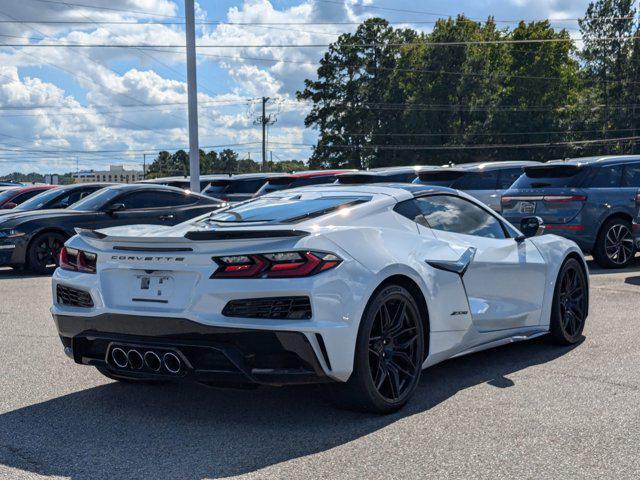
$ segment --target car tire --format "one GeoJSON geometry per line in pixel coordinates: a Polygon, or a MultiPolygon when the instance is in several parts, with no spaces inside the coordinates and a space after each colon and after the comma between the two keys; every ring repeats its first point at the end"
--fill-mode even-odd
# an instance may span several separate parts
{"type": "Polygon", "coordinates": [[[30,243],[26,254],[27,266],[30,271],[40,274],[44,274],[50,272],[50,265],[58,265],[60,252],[67,238],[64,234],[57,232],[45,232],[36,236],[30,243]]]}
{"type": "Polygon", "coordinates": [[[609,269],[622,268],[626,267],[633,260],[635,252],[631,222],[621,218],[611,218],[603,224],[598,235],[593,253],[594,258],[601,267],[609,269]]]}
{"type": "Polygon", "coordinates": [[[354,369],[347,383],[335,385],[334,397],[339,407],[355,410],[383,414],[395,412],[405,405],[416,389],[421,375],[425,344],[422,315],[415,299],[408,290],[399,285],[389,284],[375,292],[366,307],[360,325],[355,350],[354,369]]]}
{"type": "Polygon", "coordinates": [[[550,336],[554,343],[562,345],[573,345],[581,340],[588,309],[589,294],[585,271],[576,258],[569,258],[563,264],[557,278],[554,293],[550,323],[550,336]]]}
{"type": "Polygon", "coordinates": [[[123,376],[118,375],[110,371],[104,367],[95,367],[99,373],[108,378],[114,380],[125,383],[138,384],[151,384],[151,385],[164,383],[162,380],[145,378],[135,378],[123,376]]]}

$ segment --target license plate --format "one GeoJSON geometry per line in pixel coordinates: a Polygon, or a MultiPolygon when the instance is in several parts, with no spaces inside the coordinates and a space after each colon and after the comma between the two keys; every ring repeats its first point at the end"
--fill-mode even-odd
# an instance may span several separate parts
{"type": "Polygon", "coordinates": [[[536,204],[533,202],[520,202],[520,213],[527,214],[531,214],[535,213],[536,208],[536,204]]]}
{"type": "Polygon", "coordinates": [[[134,288],[133,291],[134,292],[133,299],[135,301],[145,301],[152,302],[167,303],[171,292],[173,289],[173,277],[166,275],[136,275],[134,288]]]}

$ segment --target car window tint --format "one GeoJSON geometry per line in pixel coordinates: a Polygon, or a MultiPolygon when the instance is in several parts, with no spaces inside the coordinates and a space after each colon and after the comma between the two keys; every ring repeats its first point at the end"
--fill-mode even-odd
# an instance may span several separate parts
{"type": "Polygon", "coordinates": [[[640,187],[640,163],[633,164],[629,164],[625,165],[624,169],[623,186],[630,187],[640,187]]]}
{"type": "Polygon", "coordinates": [[[336,178],[335,175],[320,175],[316,176],[309,177],[296,179],[293,183],[290,188],[294,188],[302,186],[314,185],[330,183],[334,182],[336,178]]]}
{"type": "Polygon", "coordinates": [[[329,213],[337,209],[369,201],[371,197],[361,196],[341,196],[307,197],[303,195],[295,194],[287,195],[284,191],[282,197],[271,196],[258,198],[238,205],[216,213],[208,218],[212,221],[224,223],[265,222],[283,223],[300,221],[329,213]]]}
{"type": "Polygon", "coordinates": [[[173,192],[149,191],[140,191],[131,193],[115,201],[115,203],[123,203],[126,209],[135,209],[158,208],[168,207],[182,205],[184,200],[183,195],[173,192]]]}
{"type": "Polygon", "coordinates": [[[259,178],[261,179],[244,180],[240,180],[232,181],[229,185],[225,191],[226,194],[253,194],[266,182],[267,178],[259,178]]]}
{"type": "Polygon", "coordinates": [[[416,198],[416,203],[428,225],[433,229],[491,238],[505,238],[505,234],[501,224],[498,219],[480,207],[464,199],[448,195],[433,195],[416,198]]]}
{"type": "Polygon", "coordinates": [[[498,188],[502,190],[509,189],[514,182],[522,175],[523,171],[524,170],[520,167],[516,168],[506,169],[500,171],[498,188]]]}
{"type": "Polygon", "coordinates": [[[514,189],[559,188],[571,188],[581,186],[586,176],[590,171],[589,167],[580,166],[571,164],[547,164],[538,166],[524,167],[524,173],[509,188],[514,189]]]}
{"type": "Polygon", "coordinates": [[[11,200],[14,203],[18,205],[30,199],[43,192],[45,190],[31,190],[18,195],[11,200]]]}
{"type": "Polygon", "coordinates": [[[398,203],[394,208],[394,211],[410,220],[427,227],[429,227],[425,220],[421,210],[417,204],[416,200],[412,199],[398,203]]]}
{"type": "Polygon", "coordinates": [[[596,169],[594,174],[590,183],[590,188],[615,188],[621,186],[622,171],[623,169],[622,165],[610,165],[608,166],[604,166],[596,169]]]}
{"type": "Polygon", "coordinates": [[[493,190],[497,188],[498,174],[497,170],[492,172],[469,172],[454,182],[453,187],[454,188],[462,190],[493,190]]]}

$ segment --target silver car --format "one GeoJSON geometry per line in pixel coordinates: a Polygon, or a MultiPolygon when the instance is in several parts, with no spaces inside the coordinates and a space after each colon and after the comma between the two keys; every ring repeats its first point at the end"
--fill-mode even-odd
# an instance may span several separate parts
{"type": "Polygon", "coordinates": [[[448,166],[436,170],[430,169],[419,171],[418,176],[413,183],[451,187],[473,196],[487,205],[497,212],[501,212],[501,195],[522,175],[524,167],[529,166],[539,165],[539,162],[531,161],[497,161],[495,162],[486,162],[470,163],[448,166]]]}

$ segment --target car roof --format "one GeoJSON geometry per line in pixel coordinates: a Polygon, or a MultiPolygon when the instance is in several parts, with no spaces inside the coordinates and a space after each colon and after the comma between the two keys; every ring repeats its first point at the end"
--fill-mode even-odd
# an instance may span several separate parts
{"type": "MultiPolygon", "coordinates": [[[[158,178],[140,180],[136,183],[151,183],[155,184],[165,182],[179,181],[190,182],[190,176],[171,176],[169,177],[156,177],[158,178]]],[[[205,181],[224,178],[231,178],[231,174],[207,174],[205,175],[200,175],[200,181],[205,181]]]]}
{"type": "Polygon", "coordinates": [[[212,179],[215,181],[229,181],[229,182],[245,180],[265,179],[273,177],[279,177],[289,175],[281,172],[280,173],[270,172],[266,172],[264,173],[256,173],[240,174],[222,178],[212,179]]]}
{"type": "Polygon", "coordinates": [[[319,170],[299,171],[291,173],[283,173],[270,178],[289,178],[293,179],[302,178],[311,178],[319,176],[325,176],[342,174],[347,173],[355,173],[358,171],[354,169],[336,169],[334,170],[319,170]]]}
{"type": "Polygon", "coordinates": [[[88,183],[79,183],[64,185],[59,185],[59,188],[72,189],[76,188],[89,187],[106,187],[110,186],[119,185],[115,183],[89,182],[86,182],[88,183]]]}
{"type": "Polygon", "coordinates": [[[416,172],[422,169],[440,168],[436,166],[422,165],[408,165],[406,166],[380,167],[372,168],[366,170],[358,171],[353,172],[353,174],[362,174],[389,175],[406,172],[410,172],[412,171],[416,172]]]}
{"type": "MultiPolygon", "coordinates": [[[[328,195],[333,195],[347,192],[351,194],[381,195],[408,198],[422,194],[436,192],[458,194],[457,190],[446,187],[407,183],[397,183],[377,182],[379,183],[361,184],[330,184],[316,185],[297,188],[285,191],[290,193],[295,192],[313,192],[328,195]]],[[[265,197],[282,195],[282,191],[267,194],[265,197]]]]}
{"type": "Polygon", "coordinates": [[[185,193],[185,190],[180,188],[160,184],[148,183],[133,183],[129,184],[113,184],[107,187],[105,187],[114,190],[144,190],[148,189],[173,191],[183,194],[185,193]]]}
{"type": "Polygon", "coordinates": [[[26,192],[34,190],[46,190],[51,189],[59,187],[55,185],[47,185],[43,184],[41,185],[33,185],[21,186],[11,187],[11,189],[16,191],[17,192],[26,192]]]}
{"type": "Polygon", "coordinates": [[[542,166],[547,165],[556,165],[560,164],[581,165],[608,164],[635,162],[640,161],[640,155],[609,155],[605,156],[598,156],[582,157],[554,160],[541,164],[542,166]]]}
{"type": "Polygon", "coordinates": [[[511,168],[531,166],[542,165],[542,162],[532,161],[494,161],[492,162],[475,162],[451,165],[449,166],[443,166],[442,169],[456,171],[469,171],[473,172],[492,171],[499,170],[507,168],[511,168]]]}

